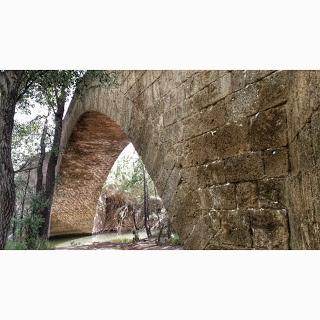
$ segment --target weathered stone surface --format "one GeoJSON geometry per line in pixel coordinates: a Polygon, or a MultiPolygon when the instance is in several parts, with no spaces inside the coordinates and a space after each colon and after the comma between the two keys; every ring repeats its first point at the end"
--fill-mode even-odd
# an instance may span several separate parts
{"type": "Polygon", "coordinates": [[[231,79],[231,74],[232,73],[228,72],[224,74],[219,78],[208,86],[208,103],[206,104],[210,105],[215,103],[224,98],[229,94],[232,92],[231,79]]]}
{"type": "Polygon", "coordinates": [[[214,209],[221,210],[221,209],[225,210],[229,210],[236,209],[237,205],[236,200],[235,186],[234,184],[226,183],[228,184],[221,185],[217,185],[210,188],[210,192],[212,200],[212,206],[214,209]]]}
{"type": "Polygon", "coordinates": [[[259,106],[260,110],[265,110],[284,103],[288,100],[289,92],[292,79],[293,73],[284,71],[274,73],[269,76],[264,78],[263,80],[259,82],[259,106]]]}
{"type": "Polygon", "coordinates": [[[225,158],[236,155],[245,151],[249,150],[248,135],[248,128],[247,124],[244,120],[243,122],[235,123],[228,124],[220,129],[213,131],[213,133],[217,142],[216,146],[219,159],[220,158],[225,158]]]}
{"type": "Polygon", "coordinates": [[[275,108],[258,113],[250,118],[250,136],[251,146],[252,150],[262,150],[270,148],[275,148],[285,146],[287,143],[287,127],[286,112],[284,107],[282,108],[275,108]]]}
{"type": "Polygon", "coordinates": [[[197,169],[196,176],[197,174],[198,182],[200,187],[211,186],[217,184],[222,184],[226,182],[225,172],[224,165],[224,161],[220,160],[218,160],[201,166],[197,169]]]}
{"type": "Polygon", "coordinates": [[[241,208],[254,208],[258,207],[258,191],[257,184],[254,182],[245,182],[241,183],[238,183],[236,187],[236,191],[237,203],[240,209],[241,208]]]}
{"type": "Polygon", "coordinates": [[[90,232],[100,190],[113,162],[126,144],[131,141],[142,158],[172,219],[172,223],[187,248],[198,249],[293,248],[320,248],[320,115],[320,71],[270,71],[266,70],[250,71],[172,71],[119,71],[119,86],[111,88],[90,87],[82,96],[75,96],[64,120],[62,146],[64,152],[59,159],[59,172],[61,182],[56,188],[51,219],[51,235],[90,232]]]}
{"type": "Polygon", "coordinates": [[[320,164],[320,124],[319,126],[320,120],[320,112],[318,112],[314,114],[311,121],[311,130],[312,130],[311,134],[312,138],[312,142],[314,158],[317,164],[320,164]]]}
{"type": "Polygon", "coordinates": [[[259,94],[259,89],[256,85],[252,84],[246,87],[242,90],[238,91],[230,96],[227,100],[227,104],[228,112],[229,116],[232,121],[236,120],[244,116],[249,116],[254,114],[259,111],[259,100],[258,102],[259,94]]]}
{"type": "Polygon", "coordinates": [[[217,148],[217,137],[214,132],[215,131],[211,131],[204,134],[189,140],[183,144],[184,154],[182,157],[182,167],[198,166],[210,161],[215,160],[219,158],[217,148]]]}
{"type": "Polygon", "coordinates": [[[260,154],[256,153],[248,153],[245,154],[229,158],[225,160],[225,167],[226,181],[231,182],[239,182],[243,181],[256,180],[262,178],[264,175],[264,171],[262,158],[260,154]]]}
{"type": "Polygon", "coordinates": [[[233,249],[238,247],[241,248],[251,248],[252,244],[251,232],[250,227],[250,218],[247,212],[240,211],[234,210],[230,210],[226,211],[219,211],[220,223],[220,227],[208,244],[206,249],[215,249],[219,248],[228,249],[228,248],[233,249]]]}
{"type": "Polygon", "coordinates": [[[77,234],[88,233],[92,233],[93,222],[99,197],[101,192],[101,188],[106,178],[106,174],[111,168],[120,153],[129,142],[126,136],[115,122],[100,113],[94,112],[86,112],[79,120],[73,131],[63,155],[63,161],[60,168],[59,178],[59,182],[56,187],[56,192],[55,199],[52,210],[53,212],[51,219],[51,234],[56,235],[64,234],[66,230],[70,233],[77,234]],[[59,215],[53,214],[59,209],[59,215]]]}
{"type": "Polygon", "coordinates": [[[289,240],[288,227],[288,223],[286,210],[279,210],[262,209],[258,210],[252,210],[250,213],[250,217],[252,232],[253,246],[254,248],[269,249],[288,249],[289,240]]]}
{"type": "Polygon", "coordinates": [[[216,212],[212,211],[207,214],[204,210],[204,214],[199,218],[191,232],[187,238],[185,242],[185,246],[186,246],[190,249],[205,249],[209,242],[218,231],[220,226],[220,219],[216,216],[216,212]]]}
{"type": "Polygon", "coordinates": [[[267,177],[277,177],[286,176],[288,175],[289,167],[288,156],[288,152],[287,148],[284,148],[280,149],[274,149],[268,150],[264,152],[264,161],[265,173],[267,177]]]}
{"type": "Polygon", "coordinates": [[[307,171],[314,167],[315,165],[316,159],[316,155],[314,155],[312,143],[311,127],[309,123],[307,123],[304,128],[300,133],[298,138],[299,148],[299,153],[300,161],[299,159],[300,166],[300,170],[303,171],[307,171]]]}
{"type": "Polygon", "coordinates": [[[258,186],[259,204],[261,208],[269,208],[280,209],[285,208],[285,180],[283,179],[265,179],[258,182],[258,186]]]}

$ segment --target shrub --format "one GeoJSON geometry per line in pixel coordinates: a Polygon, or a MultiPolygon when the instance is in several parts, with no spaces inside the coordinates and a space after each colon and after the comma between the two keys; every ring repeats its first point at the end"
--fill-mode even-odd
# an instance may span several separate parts
{"type": "Polygon", "coordinates": [[[25,243],[23,242],[10,240],[6,242],[5,250],[27,250],[27,247],[25,243]]]}
{"type": "MultiPolygon", "coordinates": [[[[25,241],[15,241],[11,240],[6,243],[5,250],[27,250],[32,248],[28,248],[28,247],[25,241]]],[[[53,247],[50,243],[49,241],[38,238],[33,241],[33,248],[31,249],[38,250],[46,250],[53,249],[53,247]]]]}
{"type": "Polygon", "coordinates": [[[39,250],[52,248],[48,241],[43,239],[39,236],[39,232],[42,225],[44,221],[43,217],[39,214],[44,204],[42,197],[38,196],[34,196],[32,199],[31,205],[26,215],[21,219],[16,219],[17,230],[16,231],[19,236],[19,240],[9,245],[13,249],[35,249],[39,250]]]}
{"type": "Polygon", "coordinates": [[[171,245],[177,246],[179,245],[183,245],[182,241],[181,240],[177,234],[174,234],[170,239],[169,241],[171,245]]]}

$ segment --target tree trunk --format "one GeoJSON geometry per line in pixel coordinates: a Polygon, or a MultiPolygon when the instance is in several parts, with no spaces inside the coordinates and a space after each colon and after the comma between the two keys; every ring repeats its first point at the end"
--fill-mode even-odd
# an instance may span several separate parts
{"type": "Polygon", "coordinates": [[[26,183],[22,200],[21,205],[20,222],[20,232],[19,237],[21,241],[23,233],[22,226],[22,222],[24,215],[25,201],[28,188],[30,179],[31,171],[32,170],[28,170],[28,174],[26,183]]]}
{"type": "Polygon", "coordinates": [[[52,203],[55,185],[56,175],[56,167],[58,160],[60,148],[60,144],[62,131],[62,123],[66,98],[67,97],[63,96],[58,100],[57,106],[57,110],[55,114],[55,130],[52,148],[51,149],[46,175],[46,180],[44,194],[44,207],[41,213],[44,221],[40,230],[40,234],[42,238],[47,239],[49,230],[50,218],[50,214],[52,203]]]}
{"type": "Polygon", "coordinates": [[[166,218],[168,219],[167,226],[167,236],[168,240],[171,239],[172,232],[171,221],[169,216],[166,218]]]}
{"type": "Polygon", "coordinates": [[[133,222],[133,233],[134,237],[133,241],[135,242],[139,241],[138,228],[136,220],[136,213],[135,208],[131,207],[133,208],[130,208],[132,216],[133,222]]]}
{"type": "Polygon", "coordinates": [[[31,171],[32,170],[28,170],[28,174],[26,183],[23,196],[21,206],[21,219],[23,218],[24,212],[25,202],[27,191],[29,184],[30,177],[31,171]]]}
{"type": "Polygon", "coordinates": [[[149,208],[148,189],[145,172],[145,170],[143,167],[143,171],[144,189],[144,223],[148,239],[149,238],[151,237],[151,232],[149,224],[149,208]]]}
{"type": "Polygon", "coordinates": [[[20,79],[19,73],[14,71],[6,71],[0,73],[0,249],[4,249],[10,227],[10,223],[14,213],[15,203],[15,196],[14,173],[11,155],[12,135],[14,121],[15,107],[17,102],[20,79]]]}
{"type": "Polygon", "coordinates": [[[47,126],[47,120],[46,118],[44,125],[40,142],[40,153],[37,170],[36,192],[37,195],[40,195],[42,193],[43,189],[43,165],[45,157],[45,146],[46,148],[45,141],[48,127],[47,126]]]}
{"type": "Polygon", "coordinates": [[[17,221],[16,223],[17,216],[17,212],[15,209],[13,217],[12,232],[12,240],[15,241],[16,239],[16,231],[17,221]]]}

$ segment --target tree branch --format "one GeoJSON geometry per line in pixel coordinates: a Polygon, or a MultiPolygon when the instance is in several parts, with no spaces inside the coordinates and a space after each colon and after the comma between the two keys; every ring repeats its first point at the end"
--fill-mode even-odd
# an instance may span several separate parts
{"type": "Polygon", "coordinates": [[[46,73],[48,71],[34,71],[36,72],[31,72],[31,75],[26,80],[26,84],[22,91],[20,93],[17,98],[17,101],[19,101],[27,92],[34,83],[38,77],[40,77],[46,73]]]}
{"type": "Polygon", "coordinates": [[[21,169],[21,168],[15,171],[14,170],[14,174],[27,171],[30,171],[37,168],[38,167],[28,167],[30,168],[25,168],[21,169]]]}

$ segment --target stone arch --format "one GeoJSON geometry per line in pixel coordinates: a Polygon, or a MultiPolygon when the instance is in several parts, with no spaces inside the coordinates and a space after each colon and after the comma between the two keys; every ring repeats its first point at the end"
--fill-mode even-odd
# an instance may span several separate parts
{"type": "MultiPolygon", "coordinates": [[[[154,181],[158,191],[161,187],[158,182],[163,179],[154,180],[159,172],[163,173],[163,153],[159,153],[157,148],[160,143],[152,139],[153,126],[147,125],[147,120],[144,113],[138,114],[136,111],[135,116],[131,117],[131,113],[134,103],[131,95],[122,92],[123,87],[103,88],[92,85],[82,96],[75,96],[64,119],[63,128],[63,135],[61,145],[62,154],[59,158],[57,173],[58,177],[54,197],[50,222],[50,236],[70,235],[91,233],[98,199],[104,182],[114,162],[127,144],[131,142],[141,157],[148,172],[154,181]],[[161,159],[161,163],[156,162],[161,159]],[[153,158],[156,154],[157,159],[153,158]]],[[[137,110],[142,110],[140,104],[137,110]]]]}
{"type": "MultiPolygon", "coordinates": [[[[184,242],[186,248],[196,249],[293,248],[319,248],[320,212],[319,202],[320,194],[319,130],[320,126],[319,93],[320,73],[316,71],[224,71],[118,71],[118,86],[111,88],[104,88],[93,85],[82,95],[74,97],[64,121],[62,147],[64,152],[60,158],[58,170],[61,180],[55,191],[51,223],[51,235],[75,233],[76,227],[74,221],[81,225],[82,218],[73,220],[84,207],[80,202],[77,189],[67,184],[65,178],[77,172],[71,169],[75,147],[87,139],[86,131],[101,129],[101,136],[87,141],[90,147],[106,148],[107,144],[103,137],[108,137],[107,127],[115,134],[114,139],[122,146],[130,139],[141,157],[172,219],[173,226],[184,242]],[[64,232],[61,222],[65,196],[67,205],[78,209],[68,213],[64,232]]],[[[81,157],[79,165],[86,163],[85,159],[81,157]]],[[[103,170],[108,170],[105,162],[103,170]]]]}
{"type": "Polygon", "coordinates": [[[88,111],[81,115],[73,130],[63,154],[52,210],[51,221],[51,235],[72,234],[87,234],[91,233],[93,221],[95,215],[96,207],[103,183],[114,162],[125,147],[129,142],[128,137],[116,123],[107,116],[97,111],[88,111]],[[58,209],[60,213],[56,213],[58,209]]]}

